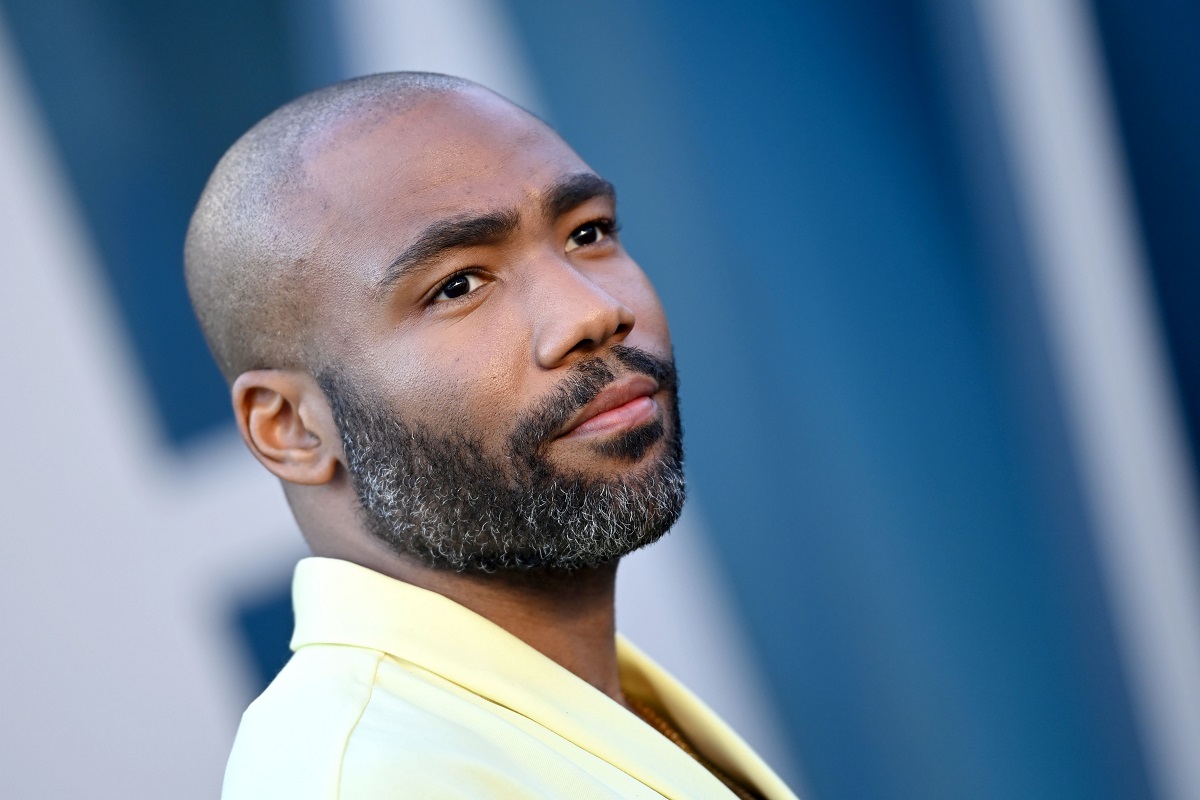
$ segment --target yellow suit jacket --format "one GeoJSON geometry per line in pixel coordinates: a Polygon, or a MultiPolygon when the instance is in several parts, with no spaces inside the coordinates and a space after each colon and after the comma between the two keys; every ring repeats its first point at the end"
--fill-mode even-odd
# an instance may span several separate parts
{"type": "MultiPolygon", "coordinates": [[[[223,800],[381,800],[385,798],[519,798],[729,800],[734,796],[708,770],[621,705],[499,627],[447,598],[344,561],[311,557],[298,564],[294,584],[296,620],[292,660],[243,717],[226,771],[223,800]]],[[[771,800],[796,798],[762,760],[705,705],[625,640],[618,641],[623,690],[662,711],[708,760],[771,800]]]]}

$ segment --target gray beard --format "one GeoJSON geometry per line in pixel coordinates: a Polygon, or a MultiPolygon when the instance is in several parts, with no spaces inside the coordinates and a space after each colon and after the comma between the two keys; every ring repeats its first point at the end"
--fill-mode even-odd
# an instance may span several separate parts
{"type": "Polygon", "coordinates": [[[558,470],[544,457],[543,448],[570,417],[618,376],[599,356],[577,363],[550,396],[519,420],[501,458],[488,457],[479,439],[467,433],[440,435],[408,425],[389,411],[385,402],[362,393],[338,371],[325,370],[317,377],[329,401],[342,441],[348,472],[368,530],[398,553],[415,556],[431,567],[458,571],[535,570],[577,570],[610,562],[657,540],[676,522],[685,500],[682,442],[673,363],[618,344],[611,351],[625,372],[641,372],[655,378],[672,397],[663,417],[594,445],[598,456],[636,463],[653,446],[663,440],[662,452],[650,463],[614,479],[599,480],[558,470]]]}

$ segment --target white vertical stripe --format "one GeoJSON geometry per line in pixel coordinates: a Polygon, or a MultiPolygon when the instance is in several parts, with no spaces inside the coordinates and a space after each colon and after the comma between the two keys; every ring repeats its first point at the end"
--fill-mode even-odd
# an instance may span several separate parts
{"type": "Polygon", "coordinates": [[[544,108],[530,69],[516,40],[515,29],[500,3],[483,0],[342,0],[338,5],[347,70],[353,75],[402,70],[437,72],[459,76],[482,84],[524,107],[541,114],[544,108]]]}
{"type": "Polygon", "coordinates": [[[1197,508],[1180,416],[1174,402],[1166,355],[1154,313],[1152,298],[1092,21],[1076,0],[976,0],[999,100],[1000,114],[1015,164],[1017,191],[1032,238],[1036,275],[1084,473],[1104,567],[1153,781],[1161,797],[1173,800],[1200,799],[1200,601],[1197,508]]]}

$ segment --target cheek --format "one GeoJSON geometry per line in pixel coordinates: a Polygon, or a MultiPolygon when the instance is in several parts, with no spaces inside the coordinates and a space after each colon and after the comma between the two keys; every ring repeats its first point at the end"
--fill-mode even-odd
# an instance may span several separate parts
{"type": "Polygon", "coordinates": [[[512,326],[493,320],[484,326],[468,318],[446,326],[436,327],[399,339],[383,363],[378,386],[391,387],[389,394],[396,399],[398,411],[405,417],[445,432],[457,431],[487,438],[495,431],[506,432],[523,407],[521,402],[528,372],[528,344],[521,341],[521,332],[512,326]]]}

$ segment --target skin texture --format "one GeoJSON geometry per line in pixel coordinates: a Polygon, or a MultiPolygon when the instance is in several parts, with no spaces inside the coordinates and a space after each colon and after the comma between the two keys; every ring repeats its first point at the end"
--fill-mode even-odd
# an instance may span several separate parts
{"type": "MultiPolygon", "coordinates": [[[[615,217],[614,199],[600,194],[548,215],[545,203],[552,187],[592,171],[553,131],[536,119],[488,91],[473,87],[430,96],[400,114],[342,120],[305,159],[306,191],[295,207],[292,223],[312,236],[307,278],[309,349],[387,402],[408,423],[444,433],[469,432],[491,453],[500,453],[515,420],[552,391],[574,363],[623,343],[669,359],[671,348],[665,315],[650,283],[613,233],[587,225],[615,217]],[[386,281],[389,265],[435,223],[490,214],[516,222],[491,240],[452,250],[386,281]],[[467,293],[455,299],[437,295],[450,277],[471,267],[467,293]]],[[[241,435],[258,460],[280,479],[302,530],[315,554],[345,559],[446,596],[498,624],[621,703],[614,639],[615,562],[573,572],[503,570],[492,573],[441,571],[390,549],[364,528],[328,401],[309,368],[248,370],[233,381],[232,398],[241,435]]],[[[602,427],[555,439],[546,450],[555,467],[600,479],[620,476],[661,455],[662,442],[656,443],[636,462],[604,455],[596,446],[614,432],[602,427]]],[[[661,408],[674,400],[661,390],[651,397],[661,408]]]]}

